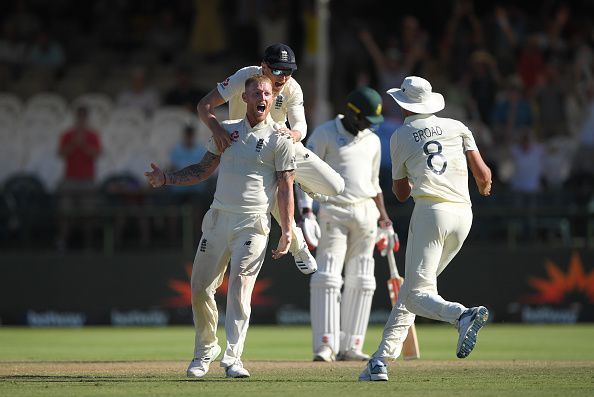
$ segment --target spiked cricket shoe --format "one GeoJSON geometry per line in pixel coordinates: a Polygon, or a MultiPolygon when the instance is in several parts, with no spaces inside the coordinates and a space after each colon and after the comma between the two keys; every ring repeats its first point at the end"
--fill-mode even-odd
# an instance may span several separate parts
{"type": "Polygon", "coordinates": [[[317,263],[315,259],[311,254],[309,250],[304,243],[304,247],[293,255],[294,257],[295,263],[298,269],[304,274],[308,275],[317,272],[317,263]]]}
{"type": "Polygon", "coordinates": [[[187,377],[193,377],[200,378],[204,376],[208,372],[210,364],[213,361],[217,358],[221,351],[221,347],[217,344],[210,349],[206,354],[199,358],[194,358],[191,362],[187,370],[187,377]]]}
{"type": "Polygon", "coordinates": [[[249,374],[248,370],[243,367],[243,363],[239,360],[233,364],[225,368],[225,373],[227,378],[246,378],[250,377],[250,372],[249,374]]]}
{"type": "Polygon", "coordinates": [[[359,376],[359,381],[388,381],[388,373],[387,366],[380,360],[375,358],[371,358],[368,362],[366,366],[359,376]]]}
{"type": "Polygon", "coordinates": [[[488,311],[484,306],[479,306],[468,309],[462,313],[458,321],[457,327],[458,325],[459,338],[458,340],[456,354],[458,358],[466,358],[473,350],[476,344],[478,331],[486,324],[488,317],[488,311]]]}
{"type": "Polygon", "coordinates": [[[339,353],[336,357],[337,362],[338,361],[366,361],[370,359],[370,356],[366,354],[361,351],[351,350],[344,352],[339,352],[339,353]]]}
{"type": "Polygon", "coordinates": [[[327,346],[322,346],[319,350],[314,353],[313,361],[324,362],[332,362],[336,359],[334,354],[331,348],[327,346]]]}

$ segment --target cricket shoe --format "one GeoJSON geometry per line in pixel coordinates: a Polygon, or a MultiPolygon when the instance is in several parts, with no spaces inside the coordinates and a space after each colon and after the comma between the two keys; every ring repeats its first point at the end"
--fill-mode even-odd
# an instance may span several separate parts
{"type": "Polygon", "coordinates": [[[479,331],[486,323],[488,319],[488,310],[482,306],[470,308],[464,311],[457,322],[457,324],[459,335],[457,346],[456,354],[458,358],[466,358],[472,351],[476,345],[477,335],[479,331]]]}
{"type": "Polygon", "coordinates": [[[366,361],[370,359],[370,356],[366,354],[361,351],[351,350],[344,352],[339,352],[339,353],[336,357],[337,362],[338,361],[366,361]]]}
{"type": "Polygon", "coordinates": [[[332,362],[336,360],[335,356],[331,348],[327,346],[322,346],[319,350],[314,353],[313,361],[324,362],[332,362]]]}
{"type": "Polygon", "coordinates": [[[238,359],[235,363],[225,368],[225,373],[227,378],[246,378],[250,377],[250,372],[249,374],[248,370],[243,367],[243,363],[239,360],[238,359]]]}
{"type": "Polygon", "coordinates": [[[388,381],[388,373],[387,366],[380,360],[375,358],[371,358],[368,362],[365,368],[359,376],[359,381],[388,381]]]}
{"type": "Polygon", "coordinates": [[[200,378],[204,376],[208,372],[209,368],[211,362],[215,360],[221,352],[221,347],[217,344],[210,349],[206,354],[199,358],[194,358],[191,362],[187,370],[187,377],[193,377],[200,378]]]}
{"type": "Polygon", "coordinates": [[[306,244],[303,245],[305,246],[293,255],[294,257],[295,263],[299,270],[304,274],[308,275],[317,272],[317,263],[315,259],[311,254],[306,244]]]}

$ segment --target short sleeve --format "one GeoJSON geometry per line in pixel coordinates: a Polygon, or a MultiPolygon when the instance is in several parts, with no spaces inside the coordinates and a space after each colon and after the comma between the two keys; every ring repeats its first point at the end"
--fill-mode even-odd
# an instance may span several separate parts
{"type": "Polygon", "coordinates": [[[275,159],[274,159],[276,171],[284,171],[293,170],[296,168],[295,159],[294,145],[291,139],[277,139],[277,146],[275,152],[275,159]]]}
{"type": "Polygon", "coordinates": [[[462,123],[460,123],[461,132],[461,136],[463,140],[463,146],[464,152],[469,151],[478,150],[478,148],[475,141],[472,133],[467,126],[462,123]]]}
{"type": "Polygon", "coordinates": [[[232,75],[221,82],[217,83],[217,89],[222,98],[227,102],[233,97],[237,95],[241,95],[244,90],[245,82],[249,76],[257,73],[258,67],[245,67],[237,71],[232,75]]]}
{"type": "Polygon", "coordinates": [[[394,132],[390,140],[390,152],[392,164],[392,179],[397,180],[402,179],[408,176],[407,173],[406,167],[404,163],[405,158],[404,157],[403,148],[398,148],[397,137],[397,132],[394,132]]]}

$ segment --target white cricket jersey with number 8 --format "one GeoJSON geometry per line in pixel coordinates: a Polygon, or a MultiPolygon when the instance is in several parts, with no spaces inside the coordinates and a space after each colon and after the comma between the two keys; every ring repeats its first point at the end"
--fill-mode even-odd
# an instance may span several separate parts
{"type": "Polygon", "coordinates": [[[407,177],[413,186],[411,196],[415,199],[427,199],[437,201],[471,204],[468,189],[468,170],[465,153],[469,150],[478,150],[471,132],[464,124],[456,120],[436,117],[435,115],[417,114],[406,118],[403,125],[396,130],[391,137],[390,144],[392,163],[392,177],[394,181],[407,177]]]}

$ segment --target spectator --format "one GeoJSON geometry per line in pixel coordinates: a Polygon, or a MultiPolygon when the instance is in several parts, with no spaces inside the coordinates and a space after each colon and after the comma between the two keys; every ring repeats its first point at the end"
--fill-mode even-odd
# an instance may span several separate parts
{"type": "MultiPolygon", "coordinates": [[[[86,107],[79,107],[76,111],[76,118],[74,126],[63,133],[59,143],[59,156],[63,158],[65,163],[63,179],[59,187],[61,216],[59,222],[59,227],[57,244],[59,249],[66,249],[68,242],[70,228],[68,212],[77,210],[81,211],[90,210],[94,204],[93,199],[95,188],[95,164],[98,157],[101,153],[101,146],[98,133],[88,126],[88,111],[86,107]]],[[[83,221],[85,232],[85,241],[89,244],[92,238],[91,222],[83,221]]]]}
{"type": "Polygon", "coordinates": [[[550,62],[546,67],[544,73],[540,76],[540,80],[535,88],[533,100],[537,109],[536,116],[536,120],[540,138],[544,140],[560,136],[569,136],[568,120],[566,112],[566,85],[556,62],[550,62]]]}
{"type": "Polygon", "coordinates": [[[470,93],[479,116],[482,122],[489,125],[491,122],[491,113],[493,108],[500,79],[496,61],[491,54],[482,50],[472,52],[470,59],[470,71],[468,85],[470,93]]]}
{"type": "Polygon", "coordinates": [[[542,146],[534,140],[529,132],[524,132],[519,141],[511,146],[510,151],[514,167],[514,171],[510,180],[510,188],[517,193],[520,200],[524,196],[528,197],[533,195],[539,191],[541,187],[542,169],[542,161],[544,153],[542,146]]]}
{"type": "MultiPolygon", "coordinates": [[[[196,141],[196,137],[195,128],[188,124],[183,130],[182,140],[172,148],[170,155],[171,170],[182,169],[190,165],[195,164],[200,161],[206,152],[206,147],[196,141]]],[[[170,188],[173,192],[186,195],[188,193],[205,191],[208,187],[206,183],[187,186],[171,186],[170,188]]]]}
{"type": "Polygon", "coordinates": [[[502,96],[495,106],[492,117],[492,123],[496,139],[499,138],[509,142],[519,130],[532,127],[533,121],[532,112],[530,104],[524,95],[522,83],[518,76],[511,76],[508,80],[505,90],[502,94],[502,96]]]}
{"type": "Polygon", "coordinates": [[[28,57],[28,62],[33,65],[46,67],[55,70],[60,69],[65,63],[65,59],[64,52],[60,43],[50,38],[49,34],[45,31],[42,31],[37,34],[35,42],[31,48],[28,57]]]}
{"type": "Polygon", "coordinates": [[[160,104],[160,99],[157,91],[152,88],[146,86],[146,74],[143,68],[137,68],[132,71],[130,87],[119,93],[117,100],[117,105],[121,107],[128,107],[137,108],[143,111],[145,114],[150,116],[160,104]]]}
{"type": "Polygon", "coordinates": [[[166,105],[179,106],[183,106],[193,113],[199,100],[207,93],[205,90],[201,90],[195,87],[192,82],[189,68],[182,66],[177,69],[176,79],[176,83],[174,87],[166,93],[164,101],[166,105]]]}

